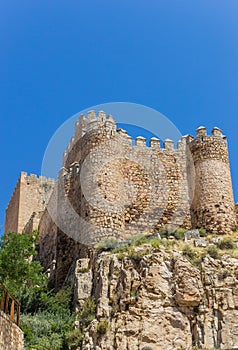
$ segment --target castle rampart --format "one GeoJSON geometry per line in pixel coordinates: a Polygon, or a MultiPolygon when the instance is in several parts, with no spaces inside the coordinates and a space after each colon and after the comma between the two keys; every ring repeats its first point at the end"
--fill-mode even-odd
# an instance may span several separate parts
{"type": "MultiPolygon", "coordinates": [[[[206,127],[199,127],[196,132],[196,138],[190,135],[183,136],[175,148],[174,141],[166,139],[161,146],[160,140],[156,138],[151,139],[148,146],[145,138],[141,136],[136,137],[134,145],[126,130],[116,128],[116,124],[112,117],[100,112],[96,115],[95,111],[90,111],[87,117],[82,115],[76,125],[75,134],[63,157],[64,173],[63,178],[59,178],[60,182],[67,180],[67,188],[66,195],[78,215],[89,224],[89,232],[83,232],[88,236],[100,239],[111,234],[117,237],[141,231],[146,232],[156,230],[163,226],[203,227],[214,233],[229,233],[236,224],[228,154],[226,138],[219,128],[213,128],[211,135],[207,135],[206,127]],[[130,189],[126,188],[130,182],[130,189]],[[133,190],[137,195],[133,197],[133,190]],[[91,199],[87,198],[88,193],[91,199]]],[[[61,183],[61,188],[66,188],[61,183]]]]}

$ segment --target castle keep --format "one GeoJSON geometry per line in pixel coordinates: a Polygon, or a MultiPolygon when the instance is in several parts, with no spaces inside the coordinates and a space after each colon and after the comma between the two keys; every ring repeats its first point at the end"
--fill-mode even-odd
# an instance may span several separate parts
{"type": "Polygon", "coordinates": [[[133,141],[125,130],[117,129],[115,120],[103,112],[90,111],[87,116],[81,115],[75,126],[75,133],[63,156],[63,165],[55,185],[53,180],[22,173],[10,201],[6,212],[5,231],[29,232],[38,226],[40,233],[40,252],[44,266],[51,269],[57,255],[62,257],[62,264],[57,260],[58,268],[68,269],[72,260],[68,257],[83,251],[82,246],[91,245],[109,237],[114,237],[121,240],[138,233],[150,234],[164,227],[206,228],[209,232],[219,234],[230,233],[236,223],[235,209],[231,181],[230,168],[226,138],[216,126],[208,136],[205,127],[197,128],[196,137],[185,135],[175,146],[172,140],[167,139],[162,143],[158,138],[152,138],[147,146],[146,139],[140,136],[133,141]]]}

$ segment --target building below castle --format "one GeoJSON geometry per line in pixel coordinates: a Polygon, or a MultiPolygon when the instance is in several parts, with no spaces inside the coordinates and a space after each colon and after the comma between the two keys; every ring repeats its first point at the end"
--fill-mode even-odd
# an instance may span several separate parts
{"type": "Polygon", "coordinates": [[[63,157],[63,166],[60,170],[57,181],[27,174],[22,171],[6,211],[5,232],[32,232],[35,228],[40,230],[40,255],[43,265],[61,286],[75,256],[87,257],[88,251],[83,247],[92,246],[102,240],[113,237],[120,241],[133,235],[153,233],[164,227],[204,228],[209,232],[215,234],[228,234],[236,225],[236,215],[232,188],[227,141],[221,130],[215,127],[208,136],[205,126],[198,128],[195,137],[188,135],[181,138],[176,146],[172,140],[166,139],[163,143],[157,138],[150,139],[148,144],[145,138],[138,136],[134,142],[125,130],[117,129],[115,120],[101,111],[96,115],[95,111],[89,111],[87,117],[83,114],[76,123],[74,135],[63,157]]]}

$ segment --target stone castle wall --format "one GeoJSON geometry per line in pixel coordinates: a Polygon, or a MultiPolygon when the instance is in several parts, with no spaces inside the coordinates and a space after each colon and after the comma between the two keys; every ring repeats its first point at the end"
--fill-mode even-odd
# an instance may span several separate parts
{"type": "Polygon", "coordinates": [[[40,176],[39,178],[33,174],[27,175],[26,171],[21,173],[17,183],[16,187],[11,198],[8,206],[6,210],[5,227],[5,233],[10,232],[23,232],[26,225],[27,225],[33,229],[37,228],[39,221],[33,221],[32,214],[35,213],[35,218],[37,217],[39,212],[43,211],[48,201],[54,186],[54,180],[45,178],[40,176]],[[31,223],[27,224],[29,220],[31,223]]]}
{"type": "MultiPolygon", "coordinates": [[[[133,146],[127,134],[122,134],[120,130],[108,138],[108,131],[104,128],[97,130],[92,130],[79,140],[72,150],[74,158],[69,154],[70,162],[67,160],[64,170],[59,179],[61,189],[58,203],[61,218],[66,211],[64,203],[66,197],[74,209],[74,214],[79,216],[83,220],[82,227],[84,237],[80,236],[80,242],[86,237],[91,239],[85,244],[111,236],[118,237],[155,231],[165,225],[192,226],[189,219],[190,211],[190,194],[188,188],[188,175],[186,153],[186,139],[181,142],[178,149],[174,149],[173,142],[169,140],[165,141],[164,148],[160,148],[160,140],[151,139],[151,147],[146,147],[145,139],[137,137],[135,146],[133,146]],[[75,149],[82,151],[75,153],[75,149]]],[[[65,229],[70,226],[73,219],[68,214],[65,223],[65,229]]]]}
{"type": "Polygon", "coordinates": [[[236,220],[232,187],[230,172],[230,168],[226,138],[222,134],[221,130],[214,128],[212,132],[212,136],[207,136],[205,128],[199,128],[197,132],[197,138],[190,143],[190,148],[192,153],[195,166],[195,189],[192,210],[192,216],[194,223],[197,227],[205,227],[209,232],[216,233],[228,233],[236,224],[236,220]]]}
{"type": "Polygon", "coordinates": [[[236,203],[235,206],[236,222],[236,226],[238,222],[238,203],[236,203]]]}
{"type": "Polygon", "coordinates": [[[19,211],[20,191],[20,178],[19,178],[16,185],[8,205],[6,209],[5,222],[5,227],[4,231],[5,233],[10,232],[18,232],[19,220],[19,211]]]}
{"type": "Polygon", "coordinates": [[[82,115],[76,124],[75,133],[63,157],[63,167],[60,171],[54,192],[40,223],[40,256],[43,264],[58,287],[62,285],[72,262],[79,256],[86,256],[83,246],[90,246],[104,239],[111,237],[123,240],[133,235],[152,233],[163,227],[206,228],[209,232],[218,234],[229,233],[236,224],[227,145],[226,139],[218,128],[214,128],[211,135],[207,135],[205,127],[198,128],[196,137],[189,135],[182,137],[176,147],[172,140],[165,140],[163,144],[156,138],[151,139],[148,147],[144,137],[137,137],[134,143],[125,130],[116,129],[116,124],[111,116],[107,117],[103,111],[97,115],[92,110],[87,117],[82,115]]]}
{"type": "Polygon", "coordinates": [[[75,133],[63,157],[63,167],[60,172],[58,180],[58,218],[62,219],[60,225],[64,233],[70,230],[76,235],[76,239],[86,244],[94,243],[104,238],[110,237],[123,238],[140,232],[147,233],[153,232],[164,226],[203,227],[213,233],[229,233],[236,223],[227,146],[227,142],[220,129],[214,128],[211,135],[207,136],[205,127],[199,128],[195,139],[189,135],[182,138],[175,148],[173,140],[165,140],[162,146],[160,140],[152,137],[147,148],[146,141],[143,137],[137,137],[134,144],[131,138],[124,129],[116,129],[116,124],[112,117],[100,111],[97,116],[94,111],[90,111],[87,118],[82,115],[76,124],[75,133]]]}
{"type": "Polygon", "coordinates": [[[9,318],[4,312],[0,310],[0,349],[9,350],[23,350],[24,346],[23,345],[23,333],[19,327],[9,319],[9,318]]]}
{"type": "Polygon", "coordinates": [[[22,173],[7,209],[5,231],[29,232],[39,224],[40,238],[40,258],[45,268],[49,270],[49,274],[61,284],[63,275],[59,271],[67,270],[68,266],[85,246],[90,246],[104,239],[111,237],[123,240],[133,235],[152,233],[163,227],[174,228],[178,227],[191,228],[203,227],[212,233],[220,234],[229,233],[236,224],[236,219],[226,138],[218,128],[213,129],[211,135],[207,135],[206,129],[202,126],[196,130],[196,137],[185,135],[175,146],[172,140],[164,140],[163,144],[159,139],[153,138],[148,142],[140,135],[134,141],[125,130],[117,129],[115,120],[101,111],[96,115],[95,111],[90,111],[87,116],[82,115],[76,123],[75,132],[63,156],[63,167],[59,172],[58,180],[55,185],[53,180],[22,173]],[[58,266],[54,266],[56,259],[58,266]],[[43,212],[47,203],[47,209],[43,212]]]}

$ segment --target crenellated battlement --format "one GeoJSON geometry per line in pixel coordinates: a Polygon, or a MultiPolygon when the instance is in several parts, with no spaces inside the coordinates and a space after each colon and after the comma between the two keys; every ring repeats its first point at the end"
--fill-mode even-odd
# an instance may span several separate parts
{"type": "Polygon", "coordinates": [[[54,178],[48,178],[44,176],[38,176],[35,174],[30,173],[29,176],[27,172],[21,172],[20,175],[19,180],[22,182],[27,182],[25,183],[29,184],[37,182],[42,183],[47,183],[54,186],[55,180],[54,178]]]}
{"type": "Polygon", "coordinates": [[[41,235],[40,248],[40,255],[46,267],[53,261],[57,260],[54,273],[57,286],[64,282],[62,277],[70,269],[72,251],[78,257],[78,243],[89,246],[109,238],[124,240],[130,236],[152,234],[164,227],[174,229],[180,227],[185,229],[202,228],[213,234],[230,234],[237,223],[238,210],[236,206],[236,216],[231,180],[227,141],[221,129],[215,127],[209,132],[204,125],[197,128],[193,135],[188,134],[181,137],[177,142],[168,138],[161,140],[156,137],[146,138],[140,135],[131,137],[125,129],[117,128],[115,119],[103,111],[96,112],[92,110],[80,116],[75,125],[75,131],[64,154],[62,167],[59,171],[57,182],[53,179],[22,172],[19,178],[6,211],[5,231],[20,232],[24,230],[29,232],[38,226],[41,235]],[[59,256],[65,256],[60,263],[59,256]]]}
{"type": "Polygon", "coordinates": [[[127,131],[121,128],[116,128],[116,122],[111,115],[106,115],[105,111],[99,111],[97,114],[95,110],[90,110],[86,115],[82,114],[75,125],[75,132],[63,155],[62,165],[65,166],[70,153],[71,155],[69,162],[74,161],[74,155],[72,156],[71,152],[77,142],[87,134],[88,135],[92,132],[98,131],[98,133],[103,133],[105,138],[105,133],[108,138],[115,138],[116,141],[122,144],[134,147],[147,148],[156,151],[177,152],[184,152],[189,145],[189,147],[198,142],[215,139],[217,140],[226,141],[226,137],[222,134],[222,130],[217,127],[213,128],[210,135],[207,134],[207,130],[203,125],[196,129],[196,136],[188,135],[183,136],[177,143],[172,140],[168,139],[163,140],[163,142],[157,138],[153,137],[147,141],[143,136],[137,136],[134,141],[131,135],[129,135],[127,131]]]}
{"type": "Polygon", "coordinates": [[[80,138],[82,138],[85,134],[85,133],[102,128],[107,128],[109,133],[111,131],[116,131],[116,123],[112,116],[110,115],[105,115],[107,114],[103,111],[99,111],[98,114],[93,110],[89,110],[86,117],[83,113],[75,124],[74,141],[76,141],[80,138]]]}
{"type": "Polygon", "coordinates": [[[221,129],[217,127],[214,127],[211,132],[211,135],[209,135],[208,136],[206,127],[202,126],[200,126],[200,127],[196,129],[196,138],[198,139],[202,139],[206,137],[215,137],[223,139],[226,139],[226,136],[224,136],[221,129]]]}
{"type": "MultiPolygon", "coordinates": [[[[67,179],[75,176],[79,173],[85,158],[89,152],[93,152],[93,164],[97,167],[109,156],[115,159],[125,156],[128,159],[136,159],[141,164],[147,164],[152,159],[150,166],[155,172],[156,163],[158,158],[165,169],[165,173],[168,179],[172,176],[171,184],[176,177],[178,183],[186,178],[188,183],[183,185],[183,191],[190,191],[185,188],[195,181],[195,201],[193,204],[193,217],[194,225],[202,227],[206,226],[212,231],[212,225],[217,226],[217,222],[213,220],[211,225],[202,210],[200,204],[202,203],[204,209],[207,206],[203,199],[210,201],[209,208],[205,209],[205,213],[213,213],[213,217],[219,217],[219,222],[223,222],[221,226],[220,230],[225,232],[226,227],[234,225],[234,218],[232,212],[232,205],[233,198],[231,186],[228,152],[226,138],[223,134],[221,129],[214,127],[209,134],[205,126],[201,126],[195,130],[195,136],[189,134],[182,136],[177,143],[170,139],[159,140],[159,138],[153,137],[148,140],[142,136],[138,136],[134,139],[129,135],[127,131],[121,128],[116,128],[116,123],[112,116],[107,116],[105,112],[101,111],[97,113],[94,111],[89,111],[87,115],[81,115],[76,124],[74,136],[72,138],[63,157],[63,166],[65,166],[60,173],[59,177],[66,176],[67,179]],[[230,224],[224,223],[220,216],[217,202],[221,194],[226,200],[229,210],[230,224]],[[220,190],[220,183],[226,183],[225,187],[220,190]],[[167,174],[167,166],[170,162],[170,169],[167,174]],[[75,145],[79,139],[83,140],[77,144],[77,148],[75,145]],[[188,164],[188,170],[186,170],[186,164],[188,164]],[[193,179],[196,173],[197,179],[193,179]],[[100,148],[96,152],[98,145],[100,148]],[[176,171],[181,175],[176,175],[176,171]]],[[[113,168],[104,172],[115,173],[116,178],[117,161],[115,161],[113,168]]],[[[175,199],[170,199],[171,203],[171,208],[175,203],[175,199]]],[[[116,183],[109,188],[116,187],[116,183]]]]}
{"type": "Polygon", "coordinates": [[[102,129],[106,132],[111,136],[115,135],[116,131],[116,123],[112,116],[107,114],[103,111],[99,111],[97,114],[95,110],[91,110],[86,114],[81,114],[79,118],[75,124],[75,129],[74,134],[69,143],[63,155],[62,164],[65,164],[67,159],[70,152],[74,146],[84,135],[93,131],[102,129]]]}
{"type": "MultiPolygon", "coordinates": [[[[166,224],[173,224],[174,216],[176,216],[175,224],[187,227],[205,227],[211,232],[229,233],[236,221],[234,214],[234,202],[231,183],[230,168],[226,138],[218,127],[214,127],[209,134],[203,125],[196,129],[195,136],[188,134],[181,137],[177,142],[167,138],[163,140],[153,137],[147,140],[144,136],[131,137],[126,130],[117,127],[115,119],[103,111],[90,110],[86,115],[82,113],[76,123],[74,133],[63,156],[63,163],[58,175],[58,186],[65,187],[65,194],[71,197],[75,208],[80,208],[80,213],[99,227],[98,232],[103,232],[102,226],[116,228],[115,235],[132,228],[127,224],[134,221],[147,207],[150,199],[153,208],[148,208],[148,215],[147,219],[140,218],[140,227],[148,230],[148,222],[153,223],[154,227],[159,228],[166,224]],[[96,208],[91,208],[82,194],[81,183],[81,171],[88,186],[89,198],[99,195],[98,202],[107,207],[108,212],[104,212],[96,208]],[[110,213],[115,199],[126,198],[127,196],[136,202],[122,204],[124,212],[116,215],[117,219],[110,213]],[[127,181],[135,184],[133,197],[127,187],[123,188],[127,181]],[[158,208],[162,211],[161,218],[157,215],[150,217],[151,213],[156,212],[158,208]]],[[[11,226],[9,217],[14,217],[14,221],[18,222],[15,226],[19,227],[19,216],[26,225],[28,212],[36,211],[32,206],[32,198],[35,199],[35,207],[40,211],[48,201],[46,190],[54,187],[54,179],[33,175],[22,172],[12,196],[7,211],[8,222],[7,227],[11,226]],[[19,210],[25,206],[25,216],[19,210]],[[42,193],[45,198],[42,203],[42,193]]]]}

